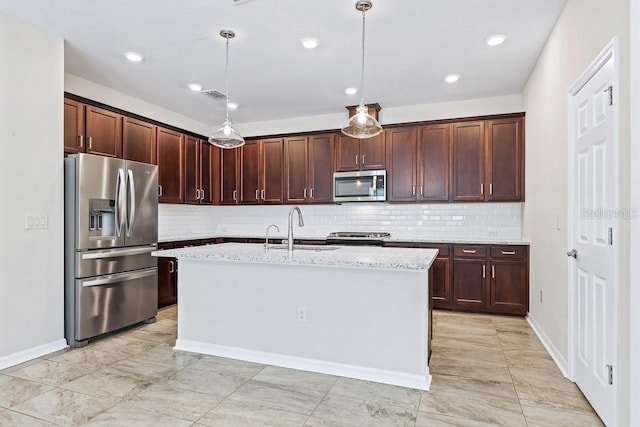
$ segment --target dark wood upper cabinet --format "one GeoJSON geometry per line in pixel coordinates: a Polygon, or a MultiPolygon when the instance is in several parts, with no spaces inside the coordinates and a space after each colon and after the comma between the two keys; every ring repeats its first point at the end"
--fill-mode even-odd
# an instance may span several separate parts
{"type": "Polygon", "coordinates": [[[487,158],[486,181],[489,188],[485,198],[489,201],[524,201],[524,119],[520,117],[506,119],[490,120],[486,122],[487,158]]]}
{"type": "Polygon", "coordinates": [[[283,194],[283,174],[284,170],[283,149],[284,147],[282,138],[261,140],[260,149],[260,203],[267,204],[282,204],[284,199],[283,194]]]}
{"type": "Polygon", "coordinates": [[[220,205],[234,205],[239,203],[239,192],[241,171],[240,168],[240,160],[243,148],[242,148],[228,149],[220,149],[220,167],[218,175],[220,178],[220,191],[220,205]]]}
{"type": "Polygon", "coordinates": [[[335,138],[334,134],[322,134],[318,135],[295,137],[284,139],[284,203],[290,204],[307,203],[331,203],[333,199],[333,171],[332,167],[333,163],[334,143],[335,138]]]}
{"type": "Polygon", "coordinates": [[[197,138],[190,136],[185,136],[184,145],[184,202],[190,204],[200,204],[201,198],[201,178],[200,174],[201,170],[201,141],[197,138]]]}
{"type": "Polygon", "coordinates": [[[145,163],[153,164],[157,164],[156,154],[157,150],[156,144],[157,130],[156,126],[146,122],[128,117],[123,117],[123,158],[127,160],[132,160],[145,163]]]}
{"type": "Polygon", "coordinates": [[[394,202],[407,202],[416,200],[416,151],[417,147],[416,128],[413,127],[393,128],[385,131],[387,154],[386,165],[387,163],[387,200],[394,202]]]}
{"type": "Polygon", "coordinates": [[[85,106],[81,103],[70,99],[64,98],[64,152],[68,154],[71,153],[85,152],[85,142],[84,138],[85,132],[85,106]]]}
{"type": "Polygon", "coordinates": [[[484,146],[484,122],[479,121],[477,122],[465,122],[453,124],[453,189],[452,199],[455,201],[484,201],[484,190],[485,166],[484,146]]]}
{"type": "Polygon", "coordinates": [[[239,200],[240,204],[258,204],[260,200],[260,172],[259,168],[260,160],[260,140],[247,141],[240,149],[241,150],[240,169],[240,191],[239,200]]]}
{"type": "Polygon", "coordinates": [[[437,125],[424,126],[420,128],[417,147],[417,200],[425,202],[432,201],[449,201],[451,153],[452,139],[451,124],[443,124],[437,125]]]}
{"type": "Polygon", "coordinates": [[[336,145],[336,171],[370,170],[385,169],[386,165],[385,160],[386,155],[385,148],[385,132],[375,137],[366,139],[360,139],[352,138],[342,134],[339,135],[336,145]]]}
{"type": "Polygon", "coordinates": [[[200,140],[200,195],[200,204],[216,204],[220,195],[215,191],[218,187],[216,184],[217,178],[216,168],[219,168],[219,148],[211,145],[206,141],[200,140]]]}
{"type": "Polygon", "coordinates": [[[159,171],[158,180],[160,191],[159,202],[170,203],[180,203],[184,202],[184,135],[180,133],[164,128],[158,127],[157,132],[157,162],[159,171]]]}
{"type": "Polygon", "coordinates": [[[122,158],[122,115],[111,111],[88,105],[85,109],[86,119],[86,152],[105,156],[122,158]]]}

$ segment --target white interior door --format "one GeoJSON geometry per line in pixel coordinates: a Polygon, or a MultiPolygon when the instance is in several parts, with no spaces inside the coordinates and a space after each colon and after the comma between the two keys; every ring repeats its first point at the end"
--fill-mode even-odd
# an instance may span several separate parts
{"type": "Polygon", "coordinates": [[[574,380],[604,422],[609,425],[615,425],[616,399],[615,376],[615,364],[617,360],[616,293],[614,234],[618,212],[616,205],[617,168],[615,130],[617,120],[613,104],[614,58],[612,54],[604,58],[577,92],[572,95],[570,105],[571,141],[573,145],[571,160],[572,182],[570,193],[572,199],[572,231],[569,238],[571,263],[572,336],[571,367],[574,380]]]}

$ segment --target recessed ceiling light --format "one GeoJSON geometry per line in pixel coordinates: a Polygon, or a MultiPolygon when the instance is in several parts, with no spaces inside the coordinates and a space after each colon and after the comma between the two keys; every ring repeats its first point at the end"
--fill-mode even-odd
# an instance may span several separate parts
{"type": "Polygon", "coordinates": [[[301,41],[302,46],[307,49],[312,49],[316,48],[319,44],[319,40],[315,38],[307,37],[309,38],[303,38],[301,41]]]}
{"type": "Polygon", "coordinates": [[[229,102],[228,105],[229,109],[230,109],[234,110],[238,108],[238,104],[233,102],[229,102]]]}
{"type": "Polygon", "coordinates": [[[345,93],[348,95],[355,95],[358,91],[358,89],[354,87],[350,87],[345,89],[345,93]]]}
{"type": "Polygon", "coordinates": [[[486,40],[486,44],[490,46],[497,46],[503,43],[507,38],[507,37],[508,36],[499,34],[497,35],[493,35],[487,38],[486,40]]]}
{"type": "Polygon", "coordinates": [[[143,61],[144,57],[140,54],[135,52],[125,52],[124,56],[130,61],[133,62],[139,62],[143,61]]]}
{"type": "Polygon", "coordinates": [[[195,83],[189,83],[188,86],[190,90],[198,92],[202,90],[202,85],[195,83]]]}
{"type": "Polygon", "coordinates": [[[445,81],[448,83],[453,83],[458,81],[460,77],[459,75],[455,74],[450,74],[445,77],[445,81]]]}

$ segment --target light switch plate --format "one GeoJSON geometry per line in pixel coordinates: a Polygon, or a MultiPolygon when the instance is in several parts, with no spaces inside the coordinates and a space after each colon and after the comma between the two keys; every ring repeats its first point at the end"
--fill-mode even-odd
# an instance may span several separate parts
{"type": "Polygon", "coordinates": [[[25,214],[25,229],[44,229],[48,228],[48,218],[47,214],[25,214]]]}

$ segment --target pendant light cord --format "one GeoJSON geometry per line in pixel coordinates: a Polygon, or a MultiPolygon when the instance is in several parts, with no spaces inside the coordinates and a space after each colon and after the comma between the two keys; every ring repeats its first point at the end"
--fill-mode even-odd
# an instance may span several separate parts
{"type": "Polygon", "coordinates": [[[360,89],[361,95],[361,100],[360,105],[364,105],[364,80],[365,58],[365,7],[362,10],[362,47],[361,70],[361,85],[360,89]]]}
{"type": "Polygon", "coordinates": [[[226,91],[226,120],[228,123],[229,119],[229,91],[228,70],[228,66],[229,60],[228,62],[229,50],[229,37],[227,34],[226,39],[226,50],[225,63],[226,61],[225,69],[226,91]]]}

